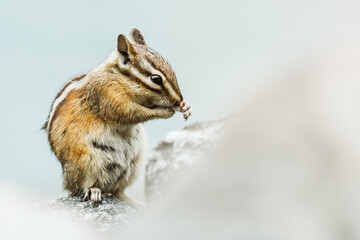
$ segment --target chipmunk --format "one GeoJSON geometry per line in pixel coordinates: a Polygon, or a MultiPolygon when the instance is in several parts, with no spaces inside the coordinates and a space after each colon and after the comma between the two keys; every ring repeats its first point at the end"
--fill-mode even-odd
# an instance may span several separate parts
{"type": "Polygon", "coordinates": [[[120,33],[117,39],[117,48],[108,57],[105,61],[91,70],[72,79],[60,90],[52,104],[51,110],[44,127],[47,133],[51,149],[61,163],[63,171],[64,188],[69,190],[71,196],[82,196],[84,200],[91,200],[95,202],[100,202],[103,194],[111,194],[120,199],[136,205],[133,200],[125,195],[124,191],[135,179],[139,164],[144,152],[146,139],[143,122],[161,118],[166,119],[172,117],[176,111],[182,112],[185,120],[191,115],[192,109],[190,104],[183,101],[183,97],[180,91],[175,73],[169,63],[156,52],[147,46],[143,36],[139,30],[133,28],[129,34],[129,39],[120,33]]]}

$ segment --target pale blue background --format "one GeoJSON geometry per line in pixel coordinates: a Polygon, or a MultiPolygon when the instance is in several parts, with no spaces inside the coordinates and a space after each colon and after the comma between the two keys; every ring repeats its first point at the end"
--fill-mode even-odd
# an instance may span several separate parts
{"type": "MultiPolygon", "coordinates": [[[[118,33],[127,33],[133,26],[140,29],[149,45],[165,57],[175,69],[184,97],[194,105],[194,114],[189,123],[199,120],[211,119],[233,112],[237,103],[230,96],[244,94],[251,83],[248,79],[238,77],[247,64],[261,62],[261,55],[268,52],[276,58],[277,54],[290,52],[302,46],[321,33],[331,32],[335,25],[340,29],[356,28],[360,24],[357,20],[358,8],[342,3],[348,1],[232,1],[228,0],[216,1],[185,0],[177,1],[162,0],[152,1],[94,1],[47,1],[43,0],[27,1],[0,1],[0,95],[1,110],[0,141],[0,181],[6,181],[29,187],[49,196],[61,196],[61,167],[50,150],[45,135],[40,129],[48,114],[51,102],[64,83],[75,75],[85,72],[103,61],[115,46],[118,33]]],[[[178,113],[173,119],[152,121],[146,124],[150,150],[169,131],[182,128],[186,124],[178,113]]],[[[251,66],[256,72],[256,64],[251,66]]]]}

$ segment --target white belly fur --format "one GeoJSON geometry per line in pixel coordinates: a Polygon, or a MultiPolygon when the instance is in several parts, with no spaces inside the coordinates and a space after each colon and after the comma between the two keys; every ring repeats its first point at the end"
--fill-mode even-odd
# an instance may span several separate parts
{"type": "Polygon", "coordinates": [[[83,187],[86,189],[92,187],[99,187],[103,192],[122,190],[128,186],[136,177],[136,172],[140,164],[139,162],[146,148],[146,134],[143,124],[135,124],[137,125],[125,126],[103,126],[88,135],[86,141],[89,147],[90,152],[88,161],[89,163],[89,172],[87,173],[86,180],[83,187]],[[108,151],[94,147],[92,143],[94,141],[107,146],[111,146],[114,150],[108,151]],[[112,170],[112,166],[116,166],[112,170]]]}

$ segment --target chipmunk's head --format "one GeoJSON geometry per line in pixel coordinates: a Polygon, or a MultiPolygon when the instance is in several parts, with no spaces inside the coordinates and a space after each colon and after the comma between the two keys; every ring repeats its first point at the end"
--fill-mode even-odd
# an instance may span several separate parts
{"type": "Polygon", "coordinates": [[[148,108],[171,108],[179,105],[183,98],[178,85],[175,73],[169,63],[156,52],[147,46],[143,36],[138,29],[131,29],[128,40],[123,34],[118,35],[117,43],[118,65],[121,73],[124,77],[125,82],[131,90],[130,93],[135,101],[139,104],[148,108]]]}

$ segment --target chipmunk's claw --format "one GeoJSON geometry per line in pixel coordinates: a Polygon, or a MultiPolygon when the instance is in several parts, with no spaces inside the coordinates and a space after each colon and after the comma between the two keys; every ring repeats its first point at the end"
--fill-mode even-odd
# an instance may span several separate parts
{"type": "Polygon", "coordinates": [[[184,101],[180,103],[180,110],[183,114],[183,116],[185,120],[185,121],[191,116],[192,112],[192,107],[189,102],[186,102],[184,101]]]}

